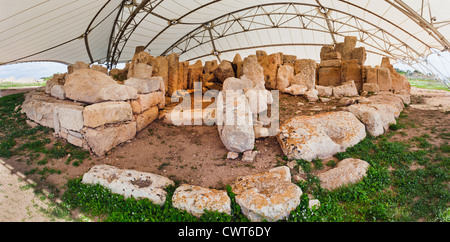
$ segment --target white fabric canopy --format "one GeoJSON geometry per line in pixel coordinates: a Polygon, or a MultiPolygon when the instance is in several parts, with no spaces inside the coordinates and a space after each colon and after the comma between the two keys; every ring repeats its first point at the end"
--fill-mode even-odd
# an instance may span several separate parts
{"type": "Polygon", "coordinates": [[[387,56],[402,63],[427,65],[426,59],[432,52],[448,51],[450,32],[450,0],[297,0],[274,1],[262,0],[189,0],[178,1],[172,0],[54,0],[0,0],[0,64],[7,64],[34,61],[55,61],[69,64],[77,61],[105,63],[111,66],[131,59],[137,46],[144,46],[153,56],[169,54],[173,52],[179,53],[182,60],[232,60],[236,53],[240,53],[242,57],[255,53],[255,50],[264,50],[268,53],[281,52],[303,58],[319,60],[320,47],[342,41],[345,36],[352,35],[358,38],[358,46],[364,46],[368,52],[367,65],[379,65],[382,56],[387,56]]]}

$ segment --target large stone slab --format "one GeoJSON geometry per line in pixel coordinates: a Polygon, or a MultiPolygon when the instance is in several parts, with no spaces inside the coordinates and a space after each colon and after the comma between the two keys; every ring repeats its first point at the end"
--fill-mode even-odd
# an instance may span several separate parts
{"type": "Polygon", "coordinates": [[[22,109],[21,112],[26,114],[27,117],[33,121],[43,126],[51,128],[55,128],[54,111],[58,106],[80,107],[84,106],[80,103],[76,103],[64,100],[60,100],[56,98],[52,97],[48,95],[43,92],[37,91],[33,91],[27,94],[26,94],[24,102],[22,105],[22,109]]]}
{"type": "Polygon", "coordinates": [[[198,186],[183,184],[175,190],[172,199],[172,203],[175,208],[186,211],[194,216],[199,217],[204,213],[204,210],[211,211],[215,211],[221,213],[225,213],[231,216],[231,201],[227,194],[227,192],[222,190],[210,189],[198,186]]]}
{"type": "Polygon", "coordinates": [[[138,98],[136,100],[132,100],[130,103],[132,110],[134,114],[139,114],[157,105],[160,109],[164,108],[165,104],[165,98],[164,93],[160,92],[151,92],[153,93],[145,94],[138,94],[138,98]]]}
{"type": "Polygon", "coordinates": [[[340,77],[341,79],[341,73],[340,75],[341,70],[340,67],[325,67],[327,68],[321,67],[323,68],[319,68],[319,75],[318,84],[322,86],[337,86],[341,84],[340,77]]]}
{"type": "Polygon", "coordinates": [[[337,112],[331,112],[310,116],[298,116],[288,120],[280,126],[280,131],[277,136],[278,141],[285,155],[290,159],[303,159],[309,161],[318,158],[323,159],[331,157],[336,153],[345,151],[345,149],[356,144],[366,137],[365,125],[358,120],[353,113],[342,111],[337,112]]]}
{"type": "Polygon", "coordinates": [[[123,83],[127,86],[130,86],[136,89],[138,94],[147,94],[152,92],[159,91],[165,92],[165,86],[164,81],[162,77],[158,76],[159,77],[151,77],[146,79],[138,78],[133,77],[133,78],[128,79],[123,83]]]}
{"type": "Polygon", "coordinates": [[[157,106],[155,106],[151,108],[136,116],[136,118],[137,132],[138,132],[145,128],[149,125],[155,120],[157,119],[159,114],[159,110],[157,106]]]}
{"type": "Polygon", "coordinates": [[[341,161],[337,164],[337,167],[322,173],[318,174],[317,176],[320,180],[322,188],[329,190],[333,190],[346,185],[352,184],[358,182],[364,178],[369,167],[369,163],[359,159],[349,158],[341,161]]]}
{"type": "Polygon", "coordinates": [[[359,95],[358,90],[356,84],[352,81],[348,81],[350,82],[346,82],[341,85],[333,87],[333,96],[336,97],[346,97],[357,96],[359,95]]]}
{"type": "Polygon", "coordinates": [[[106,127],[102,126],[96,129],[87,128],[85,135],[86,140],[89,146],[95,154],[99,156],[103,156],[107,152],[118,145],[124,142],[134,138],[136,134],[136,122],[130,122],[122,124],[106,127]]]}
{"type": "Polygon", "coordinates": [[[87,106],[84,110],[83,113],[84,124],[86,127],[95,128],[102,125],[106,124],[110,124],[123,122],[131,120],[133,119],[132,110],[130,104],[126,102],[103,102],[105,103],[100,103],[87,106]]]}
{"type": "Polygon", "coordinates": [[[289,216],[290,212],[296,208],[300,203],[300,197],[302,193],[301,189],[296,185],[291,182],[291,175],[288,167],[283,166],[272,169],[265,173],[240,177],[233,181],[231,185],[232,190],[236,195],[235,200],[240,206],[244,215],[254,222],[259,222],[264,220],[271,221],[276,221],[285,219],[289,216]]]}
{"type": "Polygon", "coordinates": [[[143,198],[147,198],[154,203],[162,206],[165,204],[167,193],[164,189],[170,185],[174,185],[174,182],[167,178],[156,174],[140,172],[139,171],[119,169],[115,167],[107,165],[98,165],[93,167],[86,173],[83,176],[82,182],[86,184],[98,184],[110,189],[112,193],[120,194],[127,198],[132,197],[141,199],[143,198]]]}
{"type": "Polygon", "coordinates": [[[66,81],[64,85],[64,89],[66,93],[66,97],[72,100],[90,103],[96,103],[106,101],[122,101],[137,98],[137,90],[128,86],[118,84],[109,76],[103,73],[88,69],[80,69],[82,70],[75,71],[66,77],[66,81]]]}
{"type": "Polygon", "coordinates": [[[248,150],[252,150],[254,148],[255,136],[253,125],[252,113],[250,110],[250,106],[246,96],[244,94],[237,91],[227,91],[225,95],[225,101],[219,100],[217,107],[217,124],[219,135],[225,147],[230,151],[241,153],[248,150]]]}

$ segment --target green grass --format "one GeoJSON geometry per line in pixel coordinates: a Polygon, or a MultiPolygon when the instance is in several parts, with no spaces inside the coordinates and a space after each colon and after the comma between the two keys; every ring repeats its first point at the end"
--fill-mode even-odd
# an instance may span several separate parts
{"type": "Polygon", "coordinates": [[[423,80],[415,79],[417,80],[411,79],[409,81],[412,87],[413,86],[419,88],[429,89],[436,90],[441,90],[450,91],[450,89],[443,83],[438,81],[430,80],[423,80]]]}
{"type": "Polygon", "coordinates": [[[77,166],[82,163],[85,159],[89,158],[89,152],[65,142],[59,141],[50,141],[52,129],[41,126],[31,128],[26,122],[26,116],[19,111],[16,107],[24,102],[24,93],[19,93],[0,98],[0,157],[5,158],[10,158],[14,156],[22,156],[27,157],[26,162],[28,169],[25,173],[39,175],[41,180],[45,179],[50,174],[58,174],[62,171],[57,171],[50,167],[52,161],[61,159],[67,157],[66,164],[72,163],[73,166],[77,166]]]}
{"type": "Polygon", "coordinates": [[[45,86],[46,84],[46,82],[34,83],[24,83],[6,82],[0,82],[0,89],[16,88],[25,87],[38,87],[45,86]]]}
{"type": "MultiPolygon", "coordinates": [[[[422,219],[429,221],[445,221],[449,219],[448,215],[450,198],[450,194],[448,189],[450,161],[448,154],[448,146],[443,145],[440,149],[426,147],[413,151],[410,144],[399,142],[390,142],[386,135],[376,138],[368,137],[358,144],[344,152],[335,155],[340,159],[351,158],[359,158],[367,161],[370,165],[367,175],[361,182],[331,191],[325,190],[320,186],[320,181],[313,174],[313,170],[323,168],[322,160],[316,160],[312,162],[297,160],[297,164],[307,173],[307,181],[296,183],[303,191],[300,204],[285,221],[292,222],[301,222],[324,221],[330,222],[369,221],[418,221],[422,219]],[[318,210],[309,210],[308,205],[309,198],[306,194],[311,194],[322,203],[318,210]],[[422,169],[410,170],[409,168],[413,163],[423,165],[422,169]]],[[[208,212],[198,219],[184,212],[173,208],[170,199],[177,185],[168,189],[168,195],[166,203],[162,207],[155,205],[146,199],[142,200],[137,200],[110,193],[108,189],[97,185],[82,184],[79,178],[68,182],[68,189],[64,196],[63,201],[72,209],[78,209],[98,218],[102,221],[206,221],[248,221],[242,213],[240,207],[235,201],[231,188],[227,185],[227,190],[232,202],[232,215],[208,212]]],[[[420,138],[427,139],[426,135],[420,138]]]]}

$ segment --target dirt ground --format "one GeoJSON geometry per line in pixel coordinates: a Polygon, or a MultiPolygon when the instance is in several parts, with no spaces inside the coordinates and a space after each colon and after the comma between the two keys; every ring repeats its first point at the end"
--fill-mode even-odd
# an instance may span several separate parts
{"type": "MultiPolygon", "coordinates": [[[[49,162],[47,166],[63,171],[59,174],[52,174],[45,177],[45,181],[38,181],[42,183],[49,184],[63,191],[67,180],[81,176],[93,166],[100,164],[106,164],[125,169],[130,169],[162,175],[179,182],[213,188],[222,189],[237,177],[266,171],[274,167],[278,164],[285,164],[282,151],[275,137],[261,138],[256,141],[255,148],[259,153],[254,163],[244,162],[239,159],[231,160],[226,158],[228,152],[221,142],[216,126],[174,126],[165,123],[161,120],[157,120],[148,127],[137,134],[136,138],[118,146],[111,151],[104,157],[97,157],[93,155],[77,167],[65,163],[67,157],[49,162]]],[[[425,90],[413,88],[411,105],[403,110],[408,122],[415,124],[415,129],[405,129],[404,133],[395,134],[392,138],[399,140],[406,140],[426,133],[436,135],[441,131],[450,132],[450,116],[448,111],[441,110],[449,104],[450,92],[425,90]],[[418,109],[417,104],[426,104],[431,107],[439,108],[418,109]]],[[[17,189],[5,189],[15,178],[11,178],[6,170],[1,170],[0,181],[0,221],[9,221],[13,218],[21,218],[25,216],[23,209],[29,207],[29,202],[32,198],[17,189]],[[23,215],[14,215],[15,210],[21,210],[23,215]],[[3,205],[15,203],[14,209],[3,205]]],[[[315,103],[309,103],[302,97],[280,94],[280,124],[289,118],[299,115],[310,115],[323,112],[340,110],[340,107],[335,107],[338,100],[333,99],[325,103],[319,101],[315,103]]],[[[24,157],[15,157],[3,160],[11,167],[13,172],[24,172],[30,169],[23,161],[24,157]]],[[[41,175],[29,175],[28,179],[37,180],[42,179],[41,175]]]]}

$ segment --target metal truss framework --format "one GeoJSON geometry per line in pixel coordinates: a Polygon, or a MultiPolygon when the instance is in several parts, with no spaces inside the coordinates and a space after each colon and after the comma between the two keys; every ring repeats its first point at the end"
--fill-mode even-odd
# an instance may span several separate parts
{"type": "MultiPolygon", "coordinates": [[[[108,68],[114,67],[119,61],[123,50],[131,36],[148,15],[152,15],[167,21],[167,25],[155,35],[150,38],[144,48],[149,48],[156,39],[174,25],[182,24],[199,26],[194,29],[172,44],[168,42],[168,47],[161,55],[176,53],[182,55],[198,48],[209,48],[212,52],[192,57],[188,60],[193,60],[209,56],[216,56],[220,62],[220,54],[240,50],[280,46],[324,46],[332,43],[305,43],[299,42],[275,44],[271,43],[255,46],[238,47],[227,49],[218,49],[216,42],[232,36],[238,36],[257,31],[275,29],[295,29],[326,33],[330,34],[331,39],[336,43],[336,37],[343,37],[349,35],[356,35],[359,41],[371,49],[370,53],[386,56],[409,65],[417,64],[421,65],[432,73],[436,73],[437,69],[423,64],[426,59],[425,54],[411,47],[401,39],[388,31],[362,18],[342,10],[324,7],[319,0],[314,4],[287,2],[276,2],[257,5],[240,9],[201,23],[188,23],[183,21],[184,18],[207,6],[220,2],[222,0],[214,0],[188,12],[176,19],[169,19],[157,14],[154,10],[165,0],[143,0],[138,3],[134,0],[123,0],[118,8],[115,24],[111,32],[106,61],[108,68]],[[339,13],[338,17],[333,17],[333,13],[339,13]],[[311,7],[315,8],[315,11],[311,11],[311,7]]],[[[442,50],[449,50],[449,42],[435,27],[420,14],[411,9],[400,0],[384,0],[409,17],[436,39],[442,46],[442,50]]],[[[390,24],[427,48],[432,48],[424,42],[398,25],[369,10],[344,0],[339,1],[360,9],[390,24]]],[[[86,47],[89,54],[89,45],[87,40],[88,30],[85,35],[86,41],[86,47]]]]}

